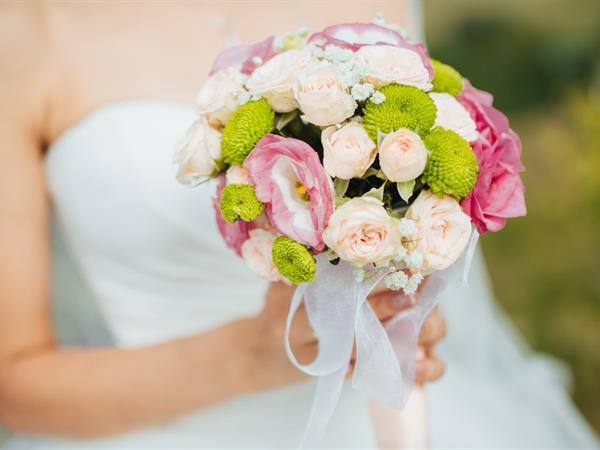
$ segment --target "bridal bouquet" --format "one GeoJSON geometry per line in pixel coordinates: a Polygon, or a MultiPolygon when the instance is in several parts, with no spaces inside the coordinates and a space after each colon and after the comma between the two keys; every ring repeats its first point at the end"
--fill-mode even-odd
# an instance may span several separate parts
{"type": "MultiPolygon", "coordinates": [[[[438,287],[432,276],[452,266],[481,232],[501,230],[508,218],[525,215],[524,188],[520,178],[520,142],[504,115],[492,107],[492,95],[476,89],[451,66],[430,58],[422,44],[412,43],[397,28],[381,23],[334,25],[310,36],[303,30],[268,39],[254,45],[233,47],[220,54],[196,99],[200,115],[179,145],[174,158],[179,165],[178,180],[191,187],[214,177],[217,181],[214,203],[216,222],[225,241],[259,277],[298,284],[288,323],[301,301],[305,301],[311,322],[320,341],[319,357],[309,365],[298,364],[288,347],[289,358],[302,370],[322,378],[323,391],[335,391],[343,378],[355,340],[359,356],[353,374],[354,385],[371,397],[399,407],[404,403],[414,367],[401,361],[411,358],[421,320],[430,309],[438,287]],[[421,308],[412,319],[417,325],[402,333],[406,342],[402,356],[391,343],[365,300],[372,287],[382,280],[390,288],[412,295],[423,282],[421,308]]],[[[315,404],[316,411],[329,408],[318,397],[315,404]]]]}

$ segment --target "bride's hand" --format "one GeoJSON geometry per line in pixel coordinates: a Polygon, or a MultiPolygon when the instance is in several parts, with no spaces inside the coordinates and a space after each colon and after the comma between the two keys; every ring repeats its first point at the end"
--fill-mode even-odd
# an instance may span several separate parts
{"type": "MultiPolygon", "coordinates": [[[[443,375],[445,368],[445,363],[434,353],[434,348],[446,335],[447,330],[445,320],[437,307],[435,307],[432,312],[428,315],[423,324],[419,338],[419,347],[418,351],[415,378],[415,382],[420,383],[434,381],[438,379],[443,375]]],[[[398,292],[387,289],[382,284],[375,288],[369,299],[372,304],[387,302],[395,303],[398,309],[392,315],[396,314],[400,311],[413,305],[415,300],[398,292]]]]}
{"type": "MultiPolygon", "coordinates": [[[[272,388],[300,381],[308,377],[292,365],[287,358],[283,343],[284,339],[285,323],[290,303],[295,287],[278,282],[271,284],[266,294],[265,306],[259,315],[253,319],[254,325],[252,368],[250,374],[253,383],[257,389],[272,388]]],[[[445,335],[445,321],[437,309],[429,315],[424,324],[419,343],[425,357],[417,362],[416,381],[420,383],[437,379],[442,375],[444,366],[440,359],[432,352],[433,348],[445,335]]],[[[298,310],[291,328],[290,343],[299,361],[303,363],[309,362],[315,357],[318,344],[309,323],[305,309],[301,306],[298,310]]],[[[390,319],[408,306],[398,292],[379,288],[368,298],[379,319],[383,322],[390,319]]]]}

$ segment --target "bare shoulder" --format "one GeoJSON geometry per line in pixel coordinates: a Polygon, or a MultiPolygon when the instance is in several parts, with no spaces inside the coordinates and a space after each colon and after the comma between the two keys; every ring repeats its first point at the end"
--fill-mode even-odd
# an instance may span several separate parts
{"type": "Polygon", "coordinates": [[[0,73],[0,96],[3,100],[0,104],[0,116],[3,121],[28,121],[40,113],[44,93],[51,67],[49,63],[51,56],[50,44],[48,39],[44,8],[41,3],[30,2],[0,3],[0,59],[2,63],[2,69],[0,73]]]}

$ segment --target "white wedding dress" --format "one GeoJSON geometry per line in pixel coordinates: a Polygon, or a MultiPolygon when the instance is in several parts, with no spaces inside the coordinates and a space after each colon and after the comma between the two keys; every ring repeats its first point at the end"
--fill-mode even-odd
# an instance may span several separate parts
{"type": "MultiPolygon", "coordinates": [[[[226,248],[216,228],[210,197],[210,185],[189,189],[177,184],[171,160],[174,145],[195,118],[193,107],[154,101],[136,100],[106,104],[69,129],[49,149],[46,164],[47,180],[56,214],[54,265],[54,296],[64,304],[57,317],[68,331],[64,341],[92,346],[109,345],[126,348],[142,346],[207,330],[241,317],[256,314],[261,308],[266,284],[249,271],[238,257],[226,248]],[[102,322],[93,321],[92,304],[99,310],[102,322]]],[[[466,292],[457,284],[449,289],[441,304],[449,325],[449,335],[438,349],[448,368],[443,379],[427,387],[432,448],[454,449],[587,449],[598,448],[595,437],[570,400],[565,387],[568,377],[561,365],[527,351],[501,313],[495,307],[481,258],[476,256],[470,287],[466,292]]],[[[235,448],[274,449],[297,447],[310,409],[315,383],[311,383],[240,397],[155,427],[115,437],[83,441],[42,436],[14,435],[4,444],[5,448],[46,450],[59,449],[95,450],[235,448]]],[[[346,386],[322,448],[377,448],[365,401],[350,386],[346,386]]]]}

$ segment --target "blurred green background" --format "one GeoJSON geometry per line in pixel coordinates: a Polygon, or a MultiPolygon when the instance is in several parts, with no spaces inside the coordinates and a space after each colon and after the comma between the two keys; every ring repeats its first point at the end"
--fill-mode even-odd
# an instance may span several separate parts
{"type": "Polygon", "coordinates": [[[425,23],[429,49],[432,56],[449,63],[471,79],[474,85],[495,94],[495,105],[510,117],[512,126],[522,138],[524,163],[527,169],[523,176],[529,213],[526,218],[514,220],[500,233],[486,235],[481,239],[498,299],[533,348],[559,357],[570,365],[574,376],[573,395],[577,404],[596,429],[600,430],[600,27],[600,0],[531,0],[527,1],[425,1],[425,23]]]}

